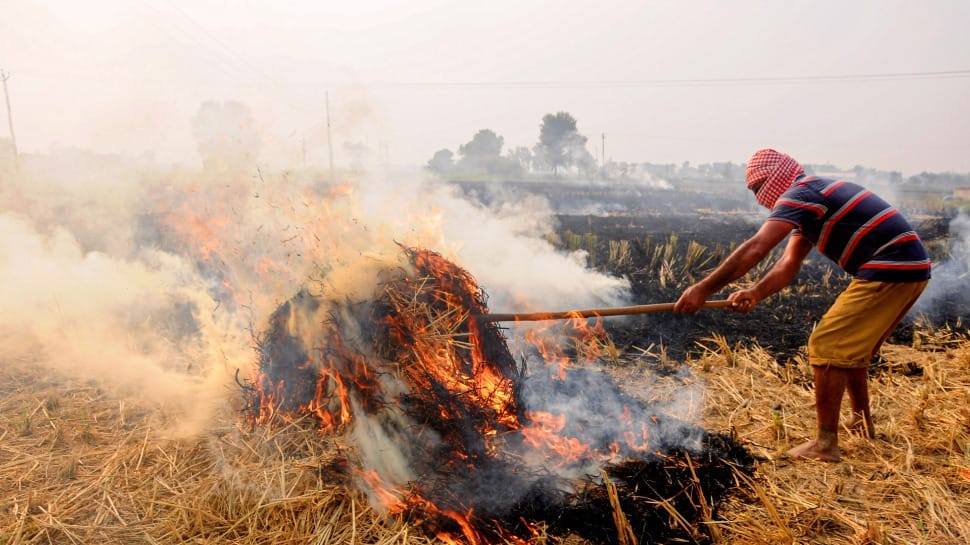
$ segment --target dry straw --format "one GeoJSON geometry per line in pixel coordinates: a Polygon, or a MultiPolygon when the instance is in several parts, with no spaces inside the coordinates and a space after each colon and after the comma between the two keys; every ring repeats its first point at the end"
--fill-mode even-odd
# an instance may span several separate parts
{"type": "MultiPolygon", "coordinates": [[[[724,542],[760,544],[795,543],[867,544],[965,544],[970,540],[970,343],[948,330],[918,333],[923,349],[889,345],[883,350],[886,362],[872,369],[870,387],[877,438],[869,439],[841,430],[842,463],[792,461],[784,455],[788,448],[812,437],[815,423],[811,373],[802,357],[781,366],[761,349],[731,352],[722,342],[690,366],[707,382],[706,427],[730,429],[762,459],[755,479],[739,478],[742,493],[722,509],[724,542]]],[[[843,403],[843,421],[849,415],[843,403]]]]}
{"type": "MultiPolygon", "coordinates": [[[[167,439],[163,433],[174,416],[134,399],[121,398],[87,381],[55,375],[37,360],[0,358],[0,544],[11,545],[48,543],[153,544],[417,544],[434,542],[403,522],[376,514],[353,488],[339,461],[347,457],[339,438],[322,436],[311,422],[296,420],[281,428],[249,430],[238,424],[230,410],[204,435],[188,439],[167,439]]],[[[776,544],[817,543],[862,545],[928,543],[940,545],[970,543],[970,349],[970,342],[951,331],[921,331],[917,336],[919,347],[889,346],[884,353],[890,363],[873,371],[871,394],[878,437],[872,440],[842,432],[842,463],[788,461],[783,452],[812,435],[814,420],[811,375],[801,358],[780,366],[764,349],[733,347],[716,337],[706,342],[707,353],[687,363],[693,374],[650,379],[650,395],[658,396],[657,387],[675,391],[687,381],[704,384],[705,397],[698,415],[710,431],[731,431],[762,459],[754,479],[738,475],[736,493],[704,524],[717,530],[701,532],[716,543],[776,544]]],[[[644,365],[613,366],[617,373],[642,376],[644,365]]],[[[627,354],[628,362],[636,364],[641,355],[627,354]]],[[[624,381],[633,390],[636,381],[624,381]]]]}

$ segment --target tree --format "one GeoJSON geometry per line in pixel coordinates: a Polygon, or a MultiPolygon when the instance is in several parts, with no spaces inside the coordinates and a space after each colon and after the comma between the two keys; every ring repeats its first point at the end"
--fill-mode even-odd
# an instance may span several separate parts
{"type": "Polygon", "coordinates": [[[443,175],[451,172],[455,169],[454,159],[454,155],[449,149],[441,149],[436,152],[427,164],[427,169],[436,174],[443,175]]]}
{"type": "Polygon", "coordinates": [[[591,166],[595,169],[595,160],[586,148],[587,138],[578,132],[576,119],[566,112],[559,112],[555,114],[546,114],[543,118],[540,127],[539,141],[534,149],[536,159],[541,163],[551,168],[556,176],[560,167],[569,168],[575,165],[586,172],[591,166]]]}
{"type": "Polygon", "coordinates": [[[460,146],[458,151],[461,156],[459,163],[460,169],[467,172],[486,172],[493,173],[501,157],[501,150],[505,139],[489,129],[482,129],[477,132],[469,142],[460,146]]]}
{"type": "Polygon", "coordinates": [[[508,156],[501,155],[504,139],[488,128],[477,132],[469,142],[458,147],[458,154],[460,158],[456,161],[451,151],[447,149],[438,150],[425,166],[428,170],[439,175],[451,174],[480,175],[484,174],[494,177],[516,177],[523,173],[531,162],[531,155],[527,148],[519,148],[510,152],[508,156]]]}
{"type": "Polygon", "coordinates": [[[527,147],[519,146],[509,151],[508,156],[509,159],[520,167],[522,171],[528,171],[533,168],[534,158],[532,153],[527,147]]]}

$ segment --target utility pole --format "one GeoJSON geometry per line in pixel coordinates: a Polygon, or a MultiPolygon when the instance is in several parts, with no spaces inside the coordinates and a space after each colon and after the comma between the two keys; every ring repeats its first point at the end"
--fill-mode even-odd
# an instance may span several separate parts
{"type": "Polygon", "coordinates": [[[14,157],[14,164],[16,167],[19,163],[19,156],[12,118],[11,109],[7,85],[7,80],[9,79],[10,75],[0,69],[0,80],[2,80],[8,120],[8,126],[12,144],[14,157]]]}
{"type": "Polygon", "coordinates": [[[325,94],[326,102],[327,128],[327,135],[329,158],[329,175],[331,183],[335,182],[334,176],[333,155],[333,151],[331,131],[331,126],[329,102],[329,94],[328,90],[325,94]]]}

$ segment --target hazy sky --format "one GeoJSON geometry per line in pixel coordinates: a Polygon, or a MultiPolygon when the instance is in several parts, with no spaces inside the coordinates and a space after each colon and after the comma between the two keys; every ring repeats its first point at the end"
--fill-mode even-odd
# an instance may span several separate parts
{"type": "MultiPolygon", "coordinates": [[[[346,161],[344,142],[361,143],[397,164],[423,164],[441,147],[455,151],[485,127],[504,137],[506,149],[536,144],[542,115],[565,110],[574,116],[598,159],[605,132],[605,155],[613,160],[664,163],[728,161],[744,162],[757,147],[777,147],[808,163],[830,162],[847,168],[858,165],[913,174],[922,171],[970,172],[970,3],[965,0],[879,1],[655,1],[493,0],[486,2],[427,0],[86,0],[4,0],[0,28],[0,66],[7,74],[17,141],[22,151],[41,152],[58,143],[102,151],[151,152],[160,160],[196,160],[190,120],[205,99],[234,100],[248,104],[264,141],[263,161],[282,165],[302,160],[304,140],[308,163],[325,164],[327,95],[336,159],[346,161]]],[[[7,136],[7,113],[0,108],[0,135],[7,136]]]]}

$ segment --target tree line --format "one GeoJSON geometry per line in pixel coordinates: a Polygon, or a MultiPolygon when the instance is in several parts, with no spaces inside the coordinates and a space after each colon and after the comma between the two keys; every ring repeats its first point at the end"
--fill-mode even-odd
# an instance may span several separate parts
{"type": "Polygon", "coordinates": [[[576,118],[566,112],[561,111],[543,116],[539,129],[539,140],[531,149],[524,146],[515,147],[503,154],[504,138],[490,129],[479,130],[470,141],[458,147],[457,155],[449,149],[439,149],[427,163],[426,168],[433,173],[443,176],[472,175],[484,175],[494,177],[514,177],[529,173],[550,173],[557,177],[562,173],[573,172],[590,176],[596,172],[597,165],[593,156],[586,148],[587,138],[578,131],[576,118]]]}
{"type": "MultiPolygon", "coordinates": [[[[671,164],[612,162],[600,165],[586,147],[588,139],[579,132],[576,119],[567,112],[562,111],[544,115],[539,126],[538,142],[531,148],[520,146],[503,152],[504,138],[490,129],[481,129],[466,143],[459,145],[456,153],[446,148],[438,150],[424,166],[427,170],[444,178],[479,177],[512,179],[528,174],[576,174],[581,176],[614,179],[697,180],[743,180],[745,165],[726,162],[696,165],[685,162],[681,165],[671,164]]],[[[958,187],[970,187],[970,174],[956,173],[921,173],[904,178],[901,173],[867,168],[859,165],[847,170],[829,164],[821,165],[803,165],[813,173],[847,176],[858,182],[887,184],[907,191],[932,190],[949,192],[958,187]]]]}

